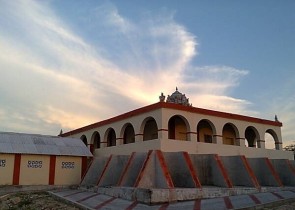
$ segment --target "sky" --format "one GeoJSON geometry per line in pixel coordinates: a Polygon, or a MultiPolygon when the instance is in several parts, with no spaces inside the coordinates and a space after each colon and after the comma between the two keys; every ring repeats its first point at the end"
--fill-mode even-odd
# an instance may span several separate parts
{"type": "MultiPolygon", "coordinates": [[[[65,132],[139,108],[159,101],[159,95],[163,92],[166,96],[174,92],[176,85],[181,93],[185,93],[194,107],[210,109],[274,120],[275,114],[283,124],[282,133],[284,146],[295,142],[295,0],[278,1],[274,0],[246,1],[226,0],[222,1],[216,0],[153,0],[149,1],[141,0],[117,1],[105,0],[45,0],[41,1],[23,0],[0,0],[0,131],[58,135],[61,129],[65,132]]],[[[272,148],[273,144],[266,135],[266,146],[272,148]]]]}

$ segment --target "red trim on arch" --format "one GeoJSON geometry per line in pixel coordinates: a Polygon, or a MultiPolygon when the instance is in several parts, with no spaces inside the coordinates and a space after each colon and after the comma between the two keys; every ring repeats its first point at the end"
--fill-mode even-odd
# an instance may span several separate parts
{"type": "Polygon", "coordinates": [[[109,124],[129,118],[135,116],[145,113],[164,108],[168,109],[172,109],[176,110],[183,111],[205,115],[213,116],[222,118],[238,120],[256,123],[282,127],[282,123],[280,122],[262,119],[247,116],[229,113],[199,108],[186,106],[181,105],[177,104],[163,102],[159,102],[154,104],[153,104],[122,114],[112,118],[79,128],[65,133],[60,136],[64,137],[69,136],[89,130],[95,128],[105,125],[109,124]]]}
{"type": "Polygon", "coordinates": [[[199,134],[196,132],[186,132],[186,134],[199,134]]]}
{"type": "Polygon", "coordinates": [[[49,176],[49,185],[54,185],[55,177],[56,160],[56,156],[55,155],[51,155],[50,157],[50,161],[49,176]]]}
{"type": "Polygon", "coordinates": [[[20,171],[21,158],[21,154],[15,154],[14,166],[13,177],[13,185],[19,185],[20,171]]]}
{"type": "Polygon", "coordinates": [[[265,142],[265,140],[257,140],[257,142],[265,142]]]}

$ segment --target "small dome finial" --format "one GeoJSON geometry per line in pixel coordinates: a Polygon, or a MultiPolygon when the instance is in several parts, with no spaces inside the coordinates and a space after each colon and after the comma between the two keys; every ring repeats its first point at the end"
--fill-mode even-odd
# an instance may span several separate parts
{"type": "Polygon", "coordinates": [[[178,88],[176,86],[176,91],[178,91],[178,88]]]}

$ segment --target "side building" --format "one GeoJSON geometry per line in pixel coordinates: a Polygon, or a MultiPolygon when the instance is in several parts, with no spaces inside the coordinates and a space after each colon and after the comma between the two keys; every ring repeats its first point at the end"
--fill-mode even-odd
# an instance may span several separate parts
{"type": "Polygon", "coordinates": [[[282,138],[281,131],[282,123],[277,120],[273,121],[235,114],[204,109],[194,107],[189,103],[189,99],[177,90],[165,101],[165,97],[162,93],[160,97],[160,102],[137,109],[109,119],[99,122],[61,134],[62,137],[67,137],[80,138],[95,156],[107,156],[111,154],[121,155],[127,155],[133,152],[146,152],[149,150],[159,150],[166,152],[186,151],[191,154],[217,154],[223,156],[245,155],[247,157],[267,157],[271,159],[293,159],[293,154],[282,150],[282,138]],[[265,135],[270,134],[273,139],[274,149],[265,149],[265,135]]]}
{"type": "Polygon", "coordinates": [[[0,133],[0,185],[76,185],[80,183],[81,179],[87,168],[87,157],[91,157],[92,155],[89,150],[79,139],[69,138],[64,138],[49,136],[31,134],[11,133],[0,133]]]}

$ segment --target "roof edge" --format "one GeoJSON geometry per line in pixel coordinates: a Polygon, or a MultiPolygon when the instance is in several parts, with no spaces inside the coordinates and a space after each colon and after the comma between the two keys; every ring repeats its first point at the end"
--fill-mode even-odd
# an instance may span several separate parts
{"type": "Polygon", "coordinates": [[[282,127],[283,124],[281,122],[269,120],[253,117],[242,115],[225,112],[217,111],[206,109],[176,104],[164,102],[159,102],[150,105],[133,110],[117,116],[101,121],[76,129],[70,131],[62,134],[59,136],[63,137],[66,137],[88,130],[115,122],[134,116],[161,108],[175,109],[178,110],[207,115],[224,118],[251,122],[256,123],[265,124],[275,126],[282,127]]]}

